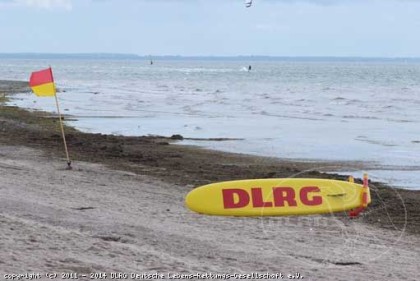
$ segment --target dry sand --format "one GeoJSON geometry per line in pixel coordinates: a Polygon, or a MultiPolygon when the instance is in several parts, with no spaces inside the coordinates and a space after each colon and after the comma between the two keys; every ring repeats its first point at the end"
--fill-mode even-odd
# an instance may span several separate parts
{"type": "Polygon", "coordinates": [[[80,162],[74,164],[75,169],[71,171],[64,170],[65,162],[47,155],[40,150],[19,146],[0,146],[0,205],[1,237],[0,266],[1,278],[7,273],[18,273],[75,272],[88,274],[92,272],[120,272],[131,273],[158,272],[163,274],[184,272],[238,273],[265,272],[286,274],[299,272],[307,280],[418,280],[420,253],[420,237],[398,231],[381,229],[353,220],[331,216],[323,216],[283,218],[236,218],[203,216],[191,212],[184,207],[184,197],[188,189],[183,186],[165,183],[155,178],[122,171],[111,170],[99,164],[80,162]]]}

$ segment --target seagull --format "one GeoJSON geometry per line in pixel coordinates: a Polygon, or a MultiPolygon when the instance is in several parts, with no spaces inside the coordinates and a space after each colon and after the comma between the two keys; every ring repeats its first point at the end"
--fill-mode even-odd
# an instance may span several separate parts
{"type": "Polygon", "coordinates": [[[246,0],[245,2],[246,8],[248,8],[252,6],[252,0],[246,0]]]}

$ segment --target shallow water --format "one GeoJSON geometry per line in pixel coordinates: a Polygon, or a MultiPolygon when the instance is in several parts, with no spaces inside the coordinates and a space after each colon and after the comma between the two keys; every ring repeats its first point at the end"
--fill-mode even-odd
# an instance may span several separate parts
{"type": "MultiPolygon", "coordinates": [[[[143,135],[152,134],[169,136],[176,134],[194,138],[237,138],[244,139],[221,142],[191,141],[183,142],[221,150],[284,158],[335,160],[350,160],[376,162],[385,167],[372,171],[374,178],[408,188],[420,188],[417,183],[420,178],[420,61],[372,61],[368,60],[326,61],[285,60],[273,61],[235,61],[207,60],[155,61],[154,66],[143,60],[51,60],[0,60],[0,78],[7,79],[27,80],[32,71],[52,66],[58,88],[65,90],[59,96],[63,113],[77,116],[77,121],[68,122],[83,131],[130,135],[143,135]],[[252,64],[252,72],[247,71],[248,64],[252,64]]],[[[28,108],[55,111],[54,100],[26,93],[17,96],[11,103],[28,108]]],[[[360,177],[361,171],[353,171],[360,177]]]]}

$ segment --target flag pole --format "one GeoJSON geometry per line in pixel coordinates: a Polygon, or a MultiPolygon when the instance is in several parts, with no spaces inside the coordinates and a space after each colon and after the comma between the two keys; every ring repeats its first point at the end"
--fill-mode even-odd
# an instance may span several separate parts
{"type": "MultiPolygon", "coordinates": [[[[67,145],[62,119],[62,117],[60,111],[59,104],[56,91],[55,90],[54,98],[55,96],[56,105],[59,119],[64,145],[67,161],[67,169],[71,170],[72,169],[71,165],[71,161],[69,155],[67,145]]],[[[51,76],[52,78],[53,76],[52,71],[50,66],[51,76]]]]}

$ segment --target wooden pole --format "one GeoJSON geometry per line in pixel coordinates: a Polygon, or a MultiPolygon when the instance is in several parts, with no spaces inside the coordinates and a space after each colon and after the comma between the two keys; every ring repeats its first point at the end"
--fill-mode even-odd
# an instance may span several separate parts
{"type": "Polygon", "coordinates": [[[69,155],[66,140],[65,135],[64,128],[61,115],[58,101],[57,94],[53,95],[55,96],[56,105],[59,118],[60,125],[63,139],[64,145],[67,161],[67,165],[68,165],[67,169],[72,169],[71,165],[71,161],[69,155]]]}
{"type": "MultiPolygon", "coordinates": [[[[69,155],[66,140],[65,135],[64,128],[61,115],[58,101],[57,94],[56,89],[54,94],[59,120],[60,125],[63,139],[66,156],[67,162],[67,169],[71,170],[72,169],[71,165],[71,161],[69,155]]],[[[50,65],[49,67],[52,79],[54,81],[52,70],[50,65]]],[[[55,85],[54,83],[54,87],[55,89],[55,85]]]]}

